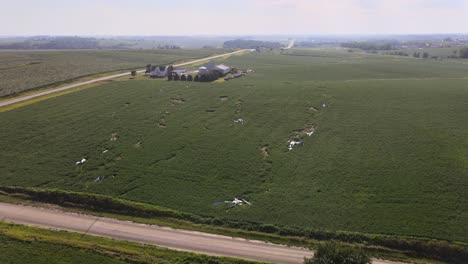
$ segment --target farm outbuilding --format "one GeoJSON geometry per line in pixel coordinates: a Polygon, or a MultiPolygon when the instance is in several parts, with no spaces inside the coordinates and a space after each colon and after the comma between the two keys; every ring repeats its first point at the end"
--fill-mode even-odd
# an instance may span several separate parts
{"type": "Polygon", "coordinates": [[[231,72],[232,70],[232,68],[222,64],[220,65],[218,65],[214,68],[217,70],[221,71],[223,75],[225,75],[231,72]]]}
{"type": "Polygon", "coordinates": [[[161,65],[162,66],[156,66],[154,70],[151,72],[150,73],[150,77],[157,78],[164,78],[168,76],[169,70],[169,68],[170,67],[161,65]]]}
{"type": "Polygon", "coordinates": [[[221,72],[223,76],[231,72],[232,70],[232,68],[223,64],[217,65],[214,63],[208,63],[198,69],[198,74],[200,75],[204,75],[208,74],[212,71],[217,71],[221,72]]]}
{"type": "Polygon", "coordinates": [[[185,69],[175,69],[171,72],[178,74],[179,75],[181,75],[187,72],[187,70],[185,69]]]}
{"type": "Polygon", "coordinates": [[[209,62],[207,63],[202,66],[208,69],[208,70],[212,70],[216,68],[216,64],[213,62],[209,62]]]}

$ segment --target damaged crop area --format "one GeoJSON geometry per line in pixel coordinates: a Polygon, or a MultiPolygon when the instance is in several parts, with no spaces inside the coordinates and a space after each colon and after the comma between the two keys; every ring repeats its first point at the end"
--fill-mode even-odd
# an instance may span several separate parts
{"type": "MultiPolygon", "coordinates": [[[[101,194],[215,218],[324,230],[426,237],[464,242],[468,236],[464,226],[468,220],[463,206],[468,203],[467,187],[468,125],[466,121],[468,91],[465,64],[417,60],[397,61],[393,58],[374,54],[360,54],[361,59],[354,59],[345,51],[334,50],[329,52],[300,50],[315,56],[281,55],[279,51],[261,51],[217,60],[214,64],[256,71],[228,81],[220,77],[216,82],[206,83],[185,80],[167,81],[138,76],[133,80],[117,81],[63,95],[0,113],[0,185],[34,187],[101,194]],[[340,64],[343,55],[355,63],[340,64]],[[372,79],[373,74],[379,74],[379,80],[372,79]],[[427,80],[427,76],[444,78],[427,80]]],[[[187,68],[186,77],[206,63],[187,68]]],[[[297,52],[292,49],[283,52],[289,54],[297,52]]]]}

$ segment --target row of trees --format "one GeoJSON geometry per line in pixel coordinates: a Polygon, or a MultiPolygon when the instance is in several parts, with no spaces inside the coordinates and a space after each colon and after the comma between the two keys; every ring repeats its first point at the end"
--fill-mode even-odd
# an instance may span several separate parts
{"type": "Polygon", "coordinates": [[[197,75],[194,77],[191,75],[184,75],[186,74],[179,75],[176,73],[170,73],[168,76],[168,81],[185,81],[206,82],[212,82],[222,77],[224,75],[219,71],[213,70],[206,74],[201,75],[197,75]]]}
{"type": "Polygon", "coordinates": [[[157,48],[160,49],[172,49],[170,50],[177,49],[181,49],[181,47],[176,45],[169,45],[165,44],[167,45],[158,45],[157,48]]]}
{"type": "Polygon", "coordinates": [[[414,52],[413,55],[413,57],[418,58],[422,58],[426,59],[429,58],[429,53],[427,52],[422,52],[424,53],[418,52],[414,52]]]}
{"type": "Polygon", "coordinates": [[[341,46],[345,48],[360,49],[368,51],[373,51],[390,50],[394,49],[394,43],[388,42],[383,43],[375,42],[349,42],[347,43],[342,43],[341,46]]]}
{"type": "Polygon", "coordinates": [[[224,42],[223,47],[223,48],[230,49],[255,49],[259,48],[274,49],[279,49],[283,46],[280,43],[276,42],[263,41],[251,40],[235,39],[237,40],[232,40],[224,42]]]}
{"type": "Polygon", "coordinates": [[[200,77],[197,75],[194,80],[193,75],[188,75],[183,74],[179,76],[178,74],[174,73],[168,75],[168,81],[199,81],[200,77]]]}
{"type": "MultiPolygon", "coordinates": [[[[403,51],[395,51],[393,52],[387,52],[384,54],[388,55],[403,56],[407,57],[410,56],[407,52],[403,51]]],[[[424,53],[418,52],[414,52],[412,56],[415,58],[421,58],[425,59],[429,58],[429,53],[427,52],[422,52],[424,53]]]]}
{"type": "Polygon", "coordinates": [[[50,37],[44,36],[46,37],[34,37],[23,40],[12,42],[13,43],[8,42],[5,44],[0,43],[0,49],[20,49],[24,50],[45,49],[90,49],[94,50],[99,49],[127,49],[131,47],[131,45],[127,43],[121,42],[117,43],[111,42],[107,43],[95,38],[81,37],[66,36],[50,37]]]}

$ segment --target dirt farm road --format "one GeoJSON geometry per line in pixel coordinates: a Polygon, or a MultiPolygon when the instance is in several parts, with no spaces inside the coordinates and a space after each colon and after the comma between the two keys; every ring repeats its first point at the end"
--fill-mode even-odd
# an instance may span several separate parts
{"type": "MultiPolygon", "coordinates": [[[[52,89],[41,92],[36,93],[29,95],[17,97],[7,100],[0,102],[0,107],[6,106],[28,100],[50,94],[70,89],[85,85],[107,80],[113,79],[130,75],[130,72],[123,73],[112,75],[91,80],[52,89]]],[[[195,60],[182,63],[173,66],[176,67],[184,66],[196,63],[214,59],[232,55],[248,51],[252,51],[249,49],[245,49],[243,50],[239,50],[234,52],[217,55],[195,60]]],[[[139,70],[138,73],[146,72],[144,70],[139,70]]]]}
{"type": "MultiPolygon", "coordinates": [[[[312,252],[307,249],[283,246],[269,243],[206,233],[176,229],[99,217],[88,215],[66,212],[58,210],[4,203],[0,203],[0,221],[15,223],[58,230],[64,230],[92,235],[156,245],[177,250],[194,252],[217,256],[225,256],[273,263],[296,264],[303,263],[304,257],[312,257],[312,252]]],[[[374,259],[373,264],[399,264],[396,262],[374,259]]]]}

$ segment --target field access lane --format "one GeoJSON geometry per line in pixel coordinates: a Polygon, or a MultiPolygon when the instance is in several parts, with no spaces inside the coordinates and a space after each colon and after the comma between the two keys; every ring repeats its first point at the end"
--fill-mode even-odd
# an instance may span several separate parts
{"type": "MultiPolygon", "coordinates": [[[[117,239],[155,245],[168,248],[217,256],[225,256],[266,262],[290,264],[296,264],[303,263],[304,257],[311,257],[313,253],[309,249],[291,247],[263,242],[212,234],[137,223],[68,212],[58,210],[4,203],[0,203],[0,220],[2,221],[45,228],[64,230],[117,239]]],[[[373,259],[373,264],[399,264],[396,262],[373,259]]]]}
{"type": "MultiPolygon", "coordinates": [[[[130,72],[123,73],[112,75],[91,80],[52,89],[41,92],[36,93],[29,95],[16,97],[9,100],[1,101],[0,103],[0,107],[6,106],[28,100],[39,97],[58,92],[90,84],[103,81],[122,77],[130,75],[130,72]]],[[[248,49],[240,50],[234,52],[217,55],[195,60],[190,61],[174,65],[176,67],[184,66],[196,63],[232,55],[248,51],[252,51],[248,49]]],[[[144,70],[139,70],[138,73],[146,72],[144,70]]]]}

